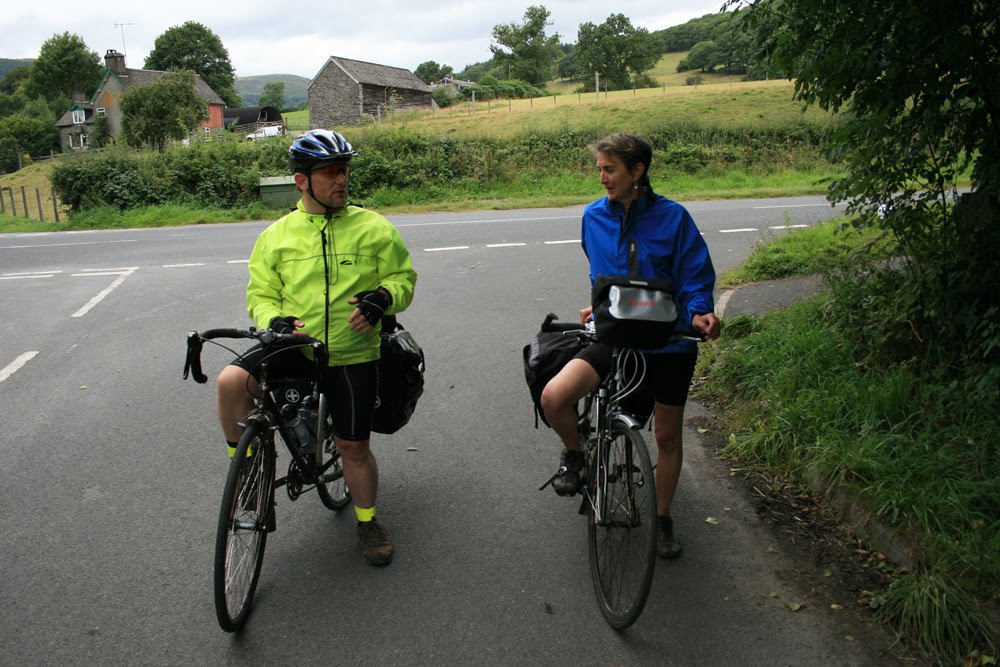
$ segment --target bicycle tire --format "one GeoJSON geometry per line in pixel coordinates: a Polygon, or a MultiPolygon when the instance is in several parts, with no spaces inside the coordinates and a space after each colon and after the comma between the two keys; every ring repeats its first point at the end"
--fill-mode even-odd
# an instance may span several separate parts
{"type": "Polygon", "coordinates": [[[607,480],[603,503],[602,521],[598,521],[593,504],[588,512],[589,548],[592,579],[599,607],[609,625],[616,630],[624,630],[633,624],[641,614],[649,594],[655,562],[656,534],[657,529],[655,480],[648,450],[641,434],[620,424],[612,424],[610,440],[603,447],[604,461],[596,461],[588,480],[592,500],[597,498],[597,486],[607,480]]]}
{"type": "Polygon", "coordinates": [[[275,475],[275,458],[273,432],[266,427],[253,421],[243,432],[231,463],[224,490],[217,531],[214,570],[214,588],[216,612],[219,624],[226,632],[236,632],[243,627],[247,619],[259,578],[269,528],[273,530],[273,487],[275,475]],[[247,456],[248,447],[252,455],[247,456]]]}
{"type": "Polygon", "coordinates": [[[351,499],[351,495],[343,475],[342,462],[334,441],[334,436],[330,434],[323,445],[318,450],[316,464],[321,468],[332,458],[336,460],[324,474],[337,473],[337,477],[325,483],[321,482],[317,483],[317,491],[324,506],[334,511],[339,511],[348,505],[351,499]]]}

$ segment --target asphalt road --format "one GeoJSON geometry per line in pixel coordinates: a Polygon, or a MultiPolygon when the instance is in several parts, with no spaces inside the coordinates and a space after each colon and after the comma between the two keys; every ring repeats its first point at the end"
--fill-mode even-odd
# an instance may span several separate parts
{"type": "MultiPolygon", "coordinates": [[[[880,660],[875,644],[853,618],[808,603],[808,590],[783,576],[788,556],[772,541],[724,467],[690,430],[674,521],[686,551],[678,561],[658,563],[650,601],[636,625],[622,634],[608,628],[597,609],[589,577],[585,524],[574,501],[536,490],[556,467],[559,446],[550,430],[535,430],[521,366],[521,349],[550,310],[569,320],[587,300],[586,263],[578,244],[580,208],[392,216],[409,245],[419,278],[414,306],[399,318],[423,346],[428,361],[427,386],[412,422],[401,433],[374,439],[382,477],[378,510],[397,547],[393,565],[379,570],[365,566],[356,543],[352,513],[330,513],[312,493],[293,503],[279,497],[278,531],[270,537],[253,615],[241,636],[226,635],[216,625],[212,597],[214,533],[227,459],[214,412],[214,388],[180,380],[186,330],[245,325],[246,258],[264,222],[143,230],[0,236],[0,511],[0,665],[62,664],[558,664],[871,664],[880,660]],[[807,603],[800,612],[789,611],[786,602],[807,603]]],[[[822,198],[697,202],[689,204],[721,272],[743,261],[756,241],[833,215],[822,198]]],[[[208,348],[203,360],[210,377],[230,360],[229,351],[208,348]]]]}

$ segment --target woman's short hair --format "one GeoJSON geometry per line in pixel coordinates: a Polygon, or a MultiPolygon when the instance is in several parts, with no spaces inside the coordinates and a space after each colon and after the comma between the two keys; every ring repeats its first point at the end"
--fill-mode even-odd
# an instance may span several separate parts
{"type": "Polygon", "coordinates": [[[645,169],[641,184],[645,186],[649,186],[649,174],[652,157],[652,147],[646,139],[639,135],[627,133],[615,133],[602,138],[591,145],[591,150],[594,155],[603,154],[618,157],[630,172],[639,163],[645,164],[645,169]]]}

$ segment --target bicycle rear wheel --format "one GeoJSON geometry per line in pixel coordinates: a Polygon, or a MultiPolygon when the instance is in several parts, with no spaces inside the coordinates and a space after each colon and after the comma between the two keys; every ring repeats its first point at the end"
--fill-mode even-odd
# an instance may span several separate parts
{"type": "Polygon", "coordinates": [[[275,458],[273,434],[268,428],[254,422],[247,427],[240,440],[231,464],[224,490],[217,532],[214,571],[215,604],[219,624],[226,632],[235,632],[242,628],[248,616],[261,569],[268,530],[273,528],[273,519],[272,493],[275,471],[275,458]]]}
{"type": "Polygon", "coordinates": [[[656,498],[654,474],[646,444],[638,431],[614,423],[609,441],[603,446],[602,455],[589,479],[591,497],[598,507],[591,505],[589,515],[589,538],[591,574],[600,610],[611,627],[621,630],[631,626],[642,612],[650,589],[655,561],[656,531],[656,498]]]}
{"type": "Polygon", "coordinates": [[[331,459],[335,460],[326,471],[323,476],[333,475],[333,478],[326,482],[318,482],[317,491],[324,505],[331,510],[338,511],[347,506],[351,498],[350,492],[343,477],[342,462],[331,433],[319,448],[317,464],[321,469],[331,459]]]}

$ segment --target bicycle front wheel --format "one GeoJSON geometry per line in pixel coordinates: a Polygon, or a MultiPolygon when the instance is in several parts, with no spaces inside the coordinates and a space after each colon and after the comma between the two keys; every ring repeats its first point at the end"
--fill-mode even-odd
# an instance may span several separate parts
{"type": "Polygon", "coordinates": [[[621,630],[631,626],[641,613],[649,594],[655,561],[656,533],[656,495],[654,474],[646,445],[639,431],[614,423],[608,441],[602,446],[588,481],[592,503],[589,514],[589,538],[591,573],[600,610],[611,627],[621,630]]]}
{"type": "Polygon", "coordinates": [[[258,580],[263,558],[268,530],[273,528],[272,492],[275,472],[275,458],[273,434],[268,428],[252,422],[243,433],[230,466],[224,490],[217,531],[214,574],[215,603],[218,620],[223,630],[233,632],[240,630],[246,622],[258,580]]]}

